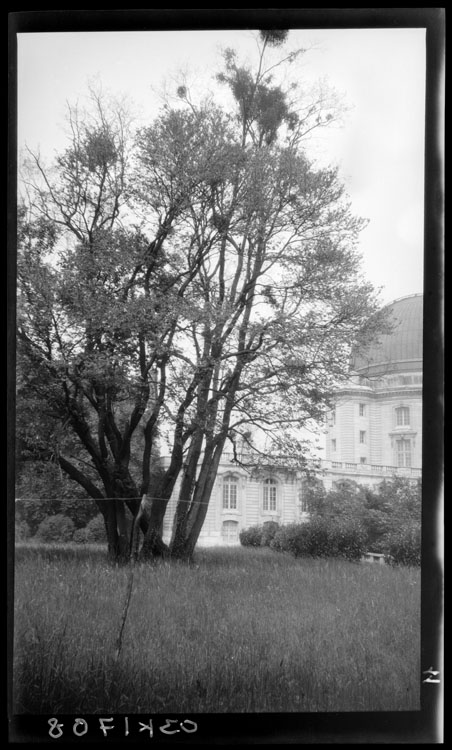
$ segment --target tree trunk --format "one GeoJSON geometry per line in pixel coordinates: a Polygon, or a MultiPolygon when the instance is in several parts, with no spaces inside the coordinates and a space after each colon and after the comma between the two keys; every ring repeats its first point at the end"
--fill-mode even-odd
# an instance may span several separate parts
{"type": "Polygon", "coordinates": [[[123,500],[115,500],[114,502],[117,521],[118,539],[118,562],[122,563],[129,561],[130,551],[130,544],[126,521],[125,504],[123,500]]]}
{"type": "Polygon", "coordinates": [[[180,548],[182,553],[186,535],[186,528],[196,486],[196,476],[203,443],[203,435],[201,430],[194,438],[191,444],[185,467],[180,489],[178,502],[173,523],[172,537],[170,545],[172,555],[178,557],[180,548]]]}
{"type": "Polygon", "coordinates": [[[112,562],[118,562],[120,555],[119,537],[118,534],[116,509],[113,502],[107,502],[106,509],[103,514],[106,531],[109,557],[112,562]]]}
{"type": "MultiPolygon", "coordinates": [[[[202,441],[196,440],[196,446],[193,459],[189,466],[190,472],[186,483],[182,485],[175,517],[175,526],[171,547],[171,556],[187,560],[191,559],[203,525],[205,520],[221,457],[228,433],[230,418],[240,377],[241,365],[237,365],[235,370],[230,379],[230,387],[226,400],[222,421],[221,431],[214,438],[212,429],[209,430],[203,455],[199,475],[196,480],[196,475],[202,441]]],[[[216,415],[216,411],[211,414],[212,422],[216,415]]]]}
{"type": "Polygon", "coordinates": [[[181,445],[176,445],[172,457],[171,462],[169,467],[155,488],[151,488],[152,494],[150,498],[148,497],[150,504],[150,509],[147,515],[147,521],[148,525],[140,556],[144,560],[148,560],[154,557],[168,557],[170,553],[169,549],[162,539],[163,528],[163,524],[167,506],[182,466],[183,454],[181,445]]]}
{"type": "Polygon", "coordinates": [[[109,556],[112,561],[123,564],[130,559],[130,542],[127,521],[128,510],[134,518],[140,505],[135,484],[126,466],[116,464],[109,472],[109,481],[104,483],[107,498],[97,503],[104,517],[107,534],[109,556]]]}
{"type": "Polygon", "coordinates": [[[167,557],[169,554],[169,549],[163,541],[163,523],[167,505],[170,497],[153,497],[150,501],[150,508],[148,518],[148,528],[143,543],[140,554],[140,559],[145,560],[149,560],[155,557],[167,557]]]}
{"type": "MultiPolygon", "coordinates": [[[[177,515],[174,523],[178,522],[174,531],[171,547],[171,556],[179,559],[190,560],[192,556],[205,520],[225,441],[224,439],[214,449],[213,446],[206,446],[198,479],[195,486],[188,512],[181,511],[177,520],[177,515]]],[[[187,503],[187,497],[180,496],[178,507],[187,503]]]]}

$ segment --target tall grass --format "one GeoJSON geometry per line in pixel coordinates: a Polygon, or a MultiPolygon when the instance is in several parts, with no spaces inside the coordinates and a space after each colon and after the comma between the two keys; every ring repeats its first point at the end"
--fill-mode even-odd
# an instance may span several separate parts
{"type": "Polygon", "coordinates": [[[300,560],[264,549],[225,548],[200,551],[192,565],[169,563],[135,567],[132,594],[118,660],[114,657],[131,569],[111,567],[103,551],[35,549],[18,551],[16,564],[14,678],[15,713],[191,713],[415,710],[419,708],[419,644],[420,577],[418,569],[351,563],[339,560],[300,560]]]}

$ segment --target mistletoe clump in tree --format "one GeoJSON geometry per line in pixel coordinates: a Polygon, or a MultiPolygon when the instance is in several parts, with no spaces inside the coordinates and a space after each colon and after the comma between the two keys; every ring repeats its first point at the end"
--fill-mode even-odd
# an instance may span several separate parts
{"type": "Polygon", "coordinates": [[[271,437],[271,455],[303,463],[302,447],[295,437],[297,429],[323,416],[333,385],[347,373],[350,345],[371,338],[385,326],[373,288],[359,277],[358,237],[365,223],[354,216],[335,168],[316,169],[302,148],[305,134],[335,118],[323,99],[295,103],[273,76],[301,53],[290,53],[278,64],[265,63],[272,46],[284,41],[284,32],[261,32],[257,70],[241,66],[232,50],[225,51],[225,68],[218,78],[232,97],[233,110],[208,101],[195,106],[185,85],[179,88],[175,106],[166,105],[150,126],[132,134],[124,108],[113,108],[92,91],[92,116],[70,109],[71,142],[50,171],[32,154],[33,170],[27,180],[29,202],[21,217],[19,260],[19,346],[24,378],[21,398],[32,398],[59,427],[58,461],[63,471],[95,500],[104,518],[112,558],[128,558],[127,515],[135,516],[143,534],[142,556],[166,555],[190,559],[202,528],[223,449],[229,440],[234,447],[238,438],[256,454],[255,429],[271,437]],[[170,545],[162,540],[163,520],[177,485],[178,499],[170,545]],[[154,472],[161,433],[168,434],[169,462],[154,472]]]}

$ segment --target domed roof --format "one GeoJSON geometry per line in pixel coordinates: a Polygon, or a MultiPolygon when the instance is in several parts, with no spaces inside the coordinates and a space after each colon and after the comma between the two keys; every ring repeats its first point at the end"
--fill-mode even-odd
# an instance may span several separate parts
{"type": "Polygon", "coordinates": [[[353,352],[351,360],[351,369],[363,375],[382,375],[389,372],[400,372],[418,370],[422,369],[423,343],[423,294],[416,294],[396,300],[387,306],[391,313],[390,320],[394,330],[389,334],[381,335],[378,340],[362,351],[353,352]]]}

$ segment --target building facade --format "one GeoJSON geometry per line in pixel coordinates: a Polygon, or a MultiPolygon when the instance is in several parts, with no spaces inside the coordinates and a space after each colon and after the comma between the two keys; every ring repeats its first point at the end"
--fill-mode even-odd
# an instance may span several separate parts
{"type": "Polygon", "coordinates": [[[384,335],[364,353],[355,353],[352,357],[350,382],[337,392],[335,407],[328,416],[326,440],[326,465],[331,483],[336,472],[343,474],[348,470],[363,483],[375,484],[377,476],[397,473],[408,476],[420,476],[422,464],[422,353],[423,331],[423,296],[419,294],[395,300],[389,307],[394,328],[391,334],[384,335]]]}
{"type": "MultiPolygon", "coordinates": [[[[321,462],[320,476],[327,490],[347,480],[376,487],[383,479],[398,475],[415,479],[421,476],[422,460],[422,367],[423,297],[419,294],[396,300],[389,306],[394,327],[392,333],[382,337],[364,352],[353,352],[349,382],[336,393],[335,407],[327,417],[325,459],[321,462]]],[[[300,472],[285,468],[247,469],[234,463],[232,455],[224,452],[199,541],[203,545],[239,544],[239,530],[271,521],[286,524],[306,520],[308,515],[303,496],[303,478],[300,472]]],[[[164,539],[169,541],[178,493],[178,484],[168,506],[164,529],[164,539]]]]}
{"type": "MultiPolygon", "coordinates": [[[[225,452],[222,457],[199,542],[205,545],[222,545],[239,544],[239,531],[251,526],[262,525],[269,521],[275,521],[280,524],[287,524],[300,521],[306,514],[302,512],[301,497],[301,474],[293,470],[269,467],[264,469],[245,468],[233,463],[233,454],[225,452]]],[[[163,538],[168,542],[171,536],[172,520],[176,509],[179,481],[169,502],[165,518],[163,538]]],[[[250,460],[249,455],[243,461],[250,460]]]]}

